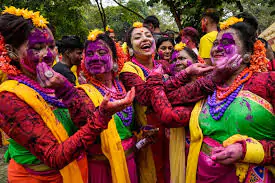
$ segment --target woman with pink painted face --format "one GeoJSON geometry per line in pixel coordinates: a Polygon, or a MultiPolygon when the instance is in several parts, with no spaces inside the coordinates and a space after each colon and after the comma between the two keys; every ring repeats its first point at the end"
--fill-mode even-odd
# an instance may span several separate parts
{"type": "MultiPolygon", "coordinates": [[[[152,34],[148,28],[140,23],[135,23],[133,27],[128,30],[126,39],[131,60],[125,64],[119,76],[125,87],[128,91],[131,87],[135,86],[136,90],[135,102],[135,107],[137,114],[137,122],[141,125],[151,125],[152,127],[160,129],[157,138],[157,142],[138,152],[137,160],[142,166],[144,163],[143,158],[147,156],[147,162],[151,162],[146,164],[148,174],[141,175],[141,182],[170,182],[169,161],[169,148],[167,139],[165,137],[165,126],[151,114],[155,114],[155,107],[163,111],[167,111],[166,116],[160,116],[167,121],[165,125],[169,125],[170,122],[181,119],[183,120],[176,124],[174,122],[173,127],[183,125],[180,123],[190,115],[191,111],[189,108],[189,112],[181,113],[179,116],[177,110],[173,110],[169,104],[167,106],[162,104],[161,99],[165,93],[157,96],[151,94],[156,93],[151,90],[152,86],[147,86],[146,82],[152,71],[158,67],[158,62],[154,60],[155,43],[152,34]],[[149,105],[149,108],[145,107],[149,105]]],[[[196,72],[201,73],[211,70],[213,68],[194,64],[187,69],[177,74],[176,76],[170,77],[163,84],[167,92],[171,91],[190,81],[190,77],[196,72]]],[[[192,91],[195,86],[200,86],[203,82],[205,86],[209,86],[209,89],[213,87],[212,81],[201,81],[198,85],[194,85],[190,91],[192,91]]],[[[158,84],[153,82],[153,85],[158,84]]],[[[200,92],[197,89],[196,92],[200,92]]]]}
{"type": "Polygon", "coordinates": [[[198,57],[195,52],[193,52],[190,48],[186,47],[184,47],[180,50],[175,50],[172,55],[172,64],[170,66],[170,70],[172,75],[174,75],[182,70],[186,69],[186,68],[195,63],[198,63],[198,57]]]}
{"type": "Polygon", "coordinates": [[[8,174],[8,182],[28,182],[32,183],[45,182],[55,182],[59,183],[64,182],[86,182],[87,178],[86,175],[87,160],[85,157],[85,151],[90,143],[94,142],[98,134],[103,130],[107,128],[111,115],[132,102],[130,98],[123,99],[117,102],[109,102],[108,94],[98,109],[92,108],[86,100],[90,99],[73,87],[63,76],[55,72],[50,68],[56,55],[54,53],[55,42],[51,31],[47,26],[47,22],[39,13],[13,7],[6,7],[0,17],[0,69],[7,74],[8,80],[0,84],[0,128],[8,135],[9,146],[5,156],[6,160],[9,161],[8,174]],[[81,129],[76,128],[74,124],[82,124],[81,129]],[[74,120],[73,124],[67,109],[68,107],[70,111],[71,116],[74,120]]]}

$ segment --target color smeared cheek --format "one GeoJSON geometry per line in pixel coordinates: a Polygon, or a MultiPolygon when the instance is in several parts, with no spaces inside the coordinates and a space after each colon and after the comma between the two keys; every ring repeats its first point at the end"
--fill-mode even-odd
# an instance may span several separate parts
{"type": "Polygon", "coordinates": [[[161,60],[162,58],[163,60],[164,55],[164,51],[162,50],[160,50],[159,49],[158,54],[161,60]]]}
{"type": "Polygon", "coordinates": [[[192,65],[193,64],[191,60],[186,60],[186,67],[188,67],[192,65]]]}
{"type": "Polygon", "coordinates": [[[174,51],[171,57],[172,62],[173,61],[176,61],[179,54],[179,52],[178,51],[174,51]]]}
{"type": "Polygon", "coordinates": [[[20,61],[22,67],[23,67],[31,73],[36,73],[36,67],[38,64],[40,60],[39,54],[35,51],[31,49],[28,49],[27,52],[27,54],[25,58],[20,61]]]}

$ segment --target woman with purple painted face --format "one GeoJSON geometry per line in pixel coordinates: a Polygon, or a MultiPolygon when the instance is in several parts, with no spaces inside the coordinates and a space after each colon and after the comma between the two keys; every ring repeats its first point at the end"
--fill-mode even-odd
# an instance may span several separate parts
{"type": "MultiPolygon", "coordinates": [[[[274,182],[275,178],[271,171],[272,167],[275,163],[275,157],[273,153],[275,146],[275,138],[274,127],[275,117],[274,113],[275,101],[275,72],[267,72],[267,61],[265,57],[265,50],[264,46],[260,41],[256,41],[255,30],[247,20],[249,17],[233,17],[221,24],[221,30],[218,34],[211,51],[211,59],[213,66],[215,66],[213,73],[208,76],[217,82],[217,86],[213,93],[198,102],[193,109],[189,124],[191,140],[186,143],[189,150],[186,175],[186,182],[197,182],[202,183],[209,182],[223,182],[227,183],[248,182],[252,182],[256,180],[260,182],[274,182]]],[[[179,88],[179,89],[167,94],[167,96],[172,105],[186,105],[185,99],[191,97],[196,97],[195,93],[186,92],[190,86],[186,85],[179,88]],[[177,96],[173,99],[172,95],[177,96]]]]}
{"type": "MultiPolygon", "coordinates": [[[[136,127],[134,119],[134,111],[132,105],[128,105],[124,110],[121,110],[112,116],[108,128],[101,133],[96,142],[90,145],[88,149],[88,182],[92,183],[103,182],[101,183],[120,182],[138,183],[138,178],[135,160],[135,149],[136,139],[132,132],[136,127]]],[[[111,101],[118,101],[124,98],[127,93],[124,87],[117,77],[118,71],[119,73],[126,59],[119,44],[115,43],[109,36],[101,31],[96,29],[90,32],[86,41],[84,51],[85,54],[82,63],[82,68],[88,83],[86,84],[78,86],[89,98],[95,109],[98,106],[106,94],[110,92],[111,101]]],[[[135,93],[134,88],[127,94],[134,97],[135,93]]]]}
{"type": "Polygon", "coordinates": [[[128,95],[120,100],[112,102],[108,93],[97,109],[88,102],[89,98],[83,93],[74,88],[72,84],[61,75],[53,71],[51,67],[55,57],[54,49],[55,43],[52,33],[47,26],[47,21],[39,13],[13,7],[6,7],[0,17],[0,69],[7,74],[8,80],[0,84],[0,127],[9,137],[9,146],[5,158],[9,161],[8,174],[8,182],[59,182],[87,182],[87,160],[84,151],[88,149],[89,144],[93,143],[102,130],[106,129],[111,116],[118,110],[120,111],[132,102],[133,98],[128,95]],[[76,128],[79,124],[83,124],[81,128],[76,128]],[[67,108],[69,109],[73,122],[70,117],[67,108]]]}

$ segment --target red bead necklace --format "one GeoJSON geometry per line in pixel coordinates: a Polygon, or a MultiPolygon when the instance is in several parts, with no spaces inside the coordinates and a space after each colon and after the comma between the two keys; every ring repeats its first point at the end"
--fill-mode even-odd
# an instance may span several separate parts
{"type": "Polygon", "coordinates": [[[97,87],[105,91],[105,92],[109,92],[110,93],[112,98],[115,99],[119,99],[124,98],[126,94],[126,90],[125,89],[121,83],[120,81],[116,80],[113,81],[113,84],[116,90],[117,91],[114,91],[109,88],[103,84],[98,80],[90,76],[87,76],[88,81],[93,85],[96,87],[97,87]]]}
{"type": "Polygon", "coordinates": [[[217,87],[217,99],[222,100],[229,96],[232,92],[236,90],[239,86],[247,81],[251,78],[253,72],[250,70],[248,69],[250,68],[245,68],[237,77],[231,85],[230,87],[224,87],[226,88],[218,86],[217,87]],[[248,74],[248,76],[243,79],[242,78],[246,75],[248,74]]]}

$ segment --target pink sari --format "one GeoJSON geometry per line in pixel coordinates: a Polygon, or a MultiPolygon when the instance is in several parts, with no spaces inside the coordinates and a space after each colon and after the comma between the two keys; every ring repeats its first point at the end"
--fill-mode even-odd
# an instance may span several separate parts
{"type": "MultiPolygon", "coordinates": [[[[111,171],[110,166],[108,159],[104,156],[101,150],[101,145],[99,144],[95,144],[90,148],[88,158],[88,182],[91,183],[111,183],[112,181],[111,171]]],[[[122,141],[122,145],[124,149],[126,158],[129,176],[130,177],[131,183],[138,183],[138,178],[134,151],[133,153],[133,148],[135,144],[135,140],[134,138],[130,138],[122,141]]]]}

